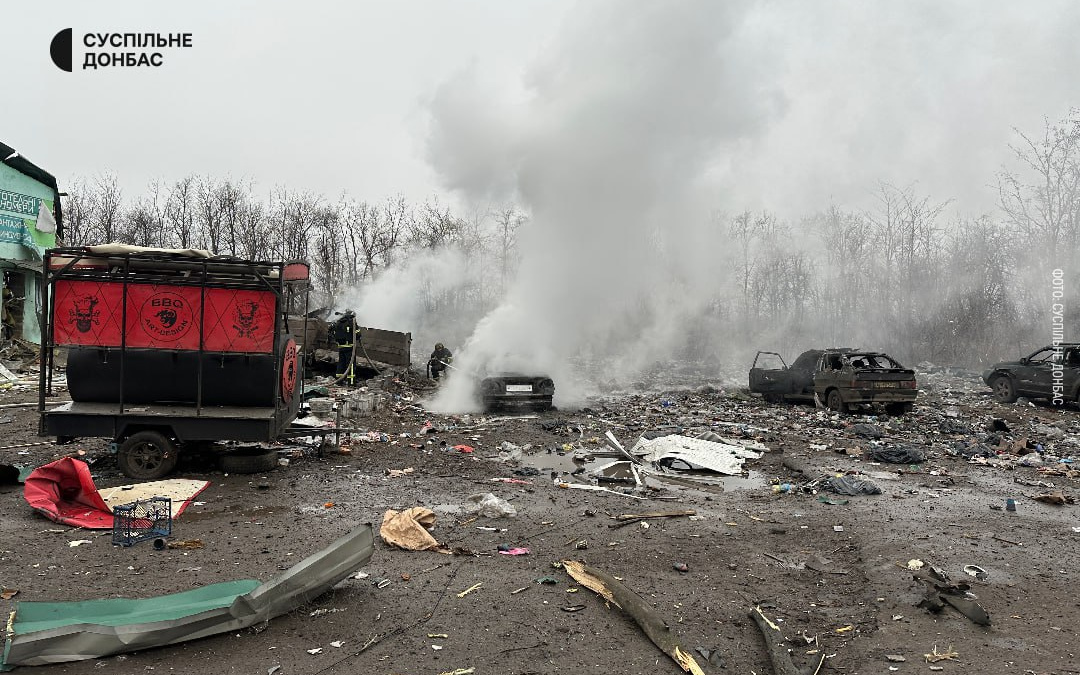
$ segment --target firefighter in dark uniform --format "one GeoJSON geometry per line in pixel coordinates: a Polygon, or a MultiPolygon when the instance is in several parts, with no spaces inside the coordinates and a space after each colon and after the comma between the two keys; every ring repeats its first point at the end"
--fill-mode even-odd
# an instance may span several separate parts
{"type": "Polygon", "coordinates": [[[355,384],[355,375],[354,360],[356,339],[359,339],[356,329],[354,312],[350,309],[345,311],[341,317],[334,325],[334,339],[338,346],[337,378],[350,386],[355,384]]]}
{"type": "Polygon", "coordinates": [[[453,354],[441,343],[436,343],[435,348],[430,357],[428,364],[429,372],[432,379],[438,380],[442,371],[452,362],[453,354]]]}

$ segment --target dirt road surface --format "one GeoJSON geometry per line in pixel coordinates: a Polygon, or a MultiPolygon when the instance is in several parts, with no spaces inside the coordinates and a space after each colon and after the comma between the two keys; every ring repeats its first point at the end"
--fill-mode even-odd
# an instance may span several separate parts
{"type": "MultiPolygon", "coordinates": [[[[212,484],[174,524],[175,539],[202,539],[206,548],[191,551],[111,546],[109,533],[77,531],[40,517],[24,503],[20,486],[0,487],[0,585],[20,592],[0,605],[6,617],[19,600],[69,601],[111,597],[147,597],[240,578],[266,579],[363,522],[380,523],[385,510],[425,505],[438,515],[433,535],[459,555],[395,550],[381,542],[364,573],[294,612],[252,629],[144,652],[20,670],[76,674],[219,673],[267,674],[368,673],[423,675],[446,673],[681,673],[628,616],[572,580],[557,564],[564,559],[581,560],[622,580],[693,647],[716,652],[712,663],[695,651],[706,672],[772,673],[764,643],[748,612],[757,605],[781,628],[797,666],[826,655],[822,673],[1080,673],[1080,565],[1080,506],[1044,504],[1030,497],[1055,489],[1080,498],[1078,474],[1054,458],[1080,458],[1080,412],[1027,404],[997,405],[973,378],[920,374],[921,397],[915,412],[902,418],[843,416],[805,406],[769,405],[719,385],[612,394],[582,410],[549,411],[535,417],[430,415],[407,398],[392,400],[361,423],[388,441],[351,439],[350,454],[283,451],[290,464],[263,475],[225,475],[208,458],[193,456],[183,460],[176,477],[206,478],[212,484]],[[609,430],[627,447],[646,431],[712,432],[759,440],[771,450],[746,464],[747,475],[729,479],[648,477],[647,498],[558,487],[556,482],[590,483],[563,451],[608,453],[599,439],[609,430]],[[918,606],[926,588],[906,566],[919,559],[966,583],[993,622],[981,627],[950,607],[935,615],[918,606]],[[802,490],[807,480],[854,471],[881,487],[883,495],[849,497],[802,490]],[[876,463],[853,453],[879,446],[915,446],[929,456],[916,466],[876,463]],[[516,517],[483,518],[459,510],[470,495],[490,492],[514,505],[516,517]],[[618,514],[691,508],[697,514],[612,528],[618,514]],[[528,447],[518,462],[499,461],[499,447],[505,442],[528,447]],[[852,431],[856,423],[876,424],[884,437],[870,441],[852,431]],[[499,546],[529,548],[528,555],[499,555],[499,546]],[[996,450],[1030,445],[1026,459],[996,450]],[[986,570],[985,581],[964,574],[967,564],[986,570]],[[990,435],[994,418],[1010,429],[990,435]],[[417,435],[427,420],[439,431],[417,435]],[[1014,513],[1001,508],[1009,497],[1017,502],[1014,513]],[[75,539],[91,539],[93,544],[70,548],[75,539]]],[[[79,448],[86,450],[99,489],[132,482],[119,473],[103,439],[0,451],[0,463],[39,465],[79,448]]],[[[39,441],[35,408],[0,409],[2,446],[39,441]]],[[[33,400],[35,391],[7,390],[0,403],[33,400]]]]}

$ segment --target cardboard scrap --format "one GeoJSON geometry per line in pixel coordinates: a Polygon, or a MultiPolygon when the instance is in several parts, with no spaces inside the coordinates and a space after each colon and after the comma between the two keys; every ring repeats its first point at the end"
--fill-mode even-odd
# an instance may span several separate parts
{"type": "Polygon", "coordinates": [[[413,507],[400,512],[390,509],[386,511],[380,529],[380,537],[388,544],[407,550],[419,551],[424,550],[444,550],[441,544],[428,531],[435,526],[436,515],[432,510],[421,507],[413,507]]]}

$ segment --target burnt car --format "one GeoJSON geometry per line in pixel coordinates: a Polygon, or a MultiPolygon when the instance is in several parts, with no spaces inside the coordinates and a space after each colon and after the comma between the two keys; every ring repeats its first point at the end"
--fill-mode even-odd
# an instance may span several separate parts
{"type": "Polygon", "coordinates": [[[1021,396],[1034,399],[1048,399],[1059,404],[1067,401],[1080,402],[1080,343],[1064,343],[1056,347],[1050,345],[1037,350],[1031,354],[1016,361],[1000,362],[983,373],[983,380],[993,391],[994,398],[1000,403],[1011,403],[1021,396]]]}
{"type": "Polygon", "coordinates": [[[506,373],[489,376],[479,381],[477,394],[485,410],[490,411],[504,409],[551,410],[555,386],[553,381],[548,375],[528,375],[516,373],[506,373]]]}
{"type": "Polygon", "coordinates": [[[914,371],[904,367],[886,353],[843,348],[809,350],[803,353],[789,367],[778,352],[758,352],[749,374],[749,390],[761,394],[769,402],[819,401],[838,412],[847,412],[861,405],[884,404],[889,414],[900,415],[911,411],[918,393],[914,371]],[[769,359],[780,367],[764,367],[769,359]]]}

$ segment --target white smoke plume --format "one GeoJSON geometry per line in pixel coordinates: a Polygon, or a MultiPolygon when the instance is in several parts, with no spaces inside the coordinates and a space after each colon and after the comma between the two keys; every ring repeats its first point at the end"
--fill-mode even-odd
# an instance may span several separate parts
{"type": "Polygon", "coordinates": [[[374,279],[359,286],[346,289],[336,299],[336,310],[354,309],[357,325],[412,333],[415,354],[426,354],[438,340],[452,344],[466,337],[471,326],[458,315],[439,310],[439,299],[475,282],[475,278],[467,273],[468,269],[460,252],[451,247],[434,252],[426,250],[413,254],[403,266],[386,268],[374,279]]]}
{"type": "MultiPolygon", "coordinates": [[[[746,14],[739,3],[686,2],[631,5],[612,3],[586,6],[587,19],[574,23],[530,73],[526,98],[515,105],[496,103],[503,115],[467,114],[480,101],[506,101],[497,91],[483,91],[480,78],[470,72],[444,85],[433,102],[434,123],[428,149],[433,163],[451,184],[477,200],[504,190],[506,177],[514,177],[514,190],[533,218],[521,241],[522,263],[502,305],[484,318],[466,343],[457,364],[467,371],[547,373],[556,381],[556,403],[571,403],[583,393],[572,375],[571,359],[606,356],[617,373],[630,373],[653,360],[677,339],[684,319],[700,313],[724,275],[722,232],[709,228],[708,201],[699,182],[710,158],[738,139],[756,132],[783,104],[775,92],[763,87],[758,65],[770,62],[766,47],[743,39],[738,29],[746,14]],[[461,143],[461,138],[507,139],[499,143],[461,143]]],[[[468,408],[472,384],[464,377],[455,377],[447,384],[434,407],[450,410],[468,408]]]]}
{"type": "MultiPolygon", "coordinates": [[[[1080,4],[1053,1],[1040,5],[1040,12],[1010,2],[911,2],[882,6],[847,0],[754,3],[699,0],[582,3],[520,82],[504,83],[476,64],[446,83],[433,95],[427,151],[431,165],[468,203],[514,199],[530,211],[532,220],[521,241],[522,263],[502,305],[479,322],[459,353],[458,364],[471,371],[549,373],[557,384],[556,402],[573,402],[583,391],[572,362],[604,356],[612,374],[629,375],[676,352],[685,341],[685,320],[699,316],[734,276],[724,224],[709,217],[710,210],[769,209],[791,219],[836,204],[852,208],[871,208],[877,181],[912,185],[940,200],[957,198],[969,216],[994,209],[994,172],[1006,160],[1013,129],[1037,127],[1043,116],[1057,117],[1075,102],[1074,80],[1052,63],[1080,66],[1080,43],[1072,37],[1080,23],[1080,4]]],[[[435,405],[445,411],[468,408],[471,384],[463,376],[447,384],[435,405]]],[[[816,235],[793,230],[796,241],[816,235]]]]}

